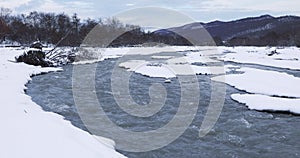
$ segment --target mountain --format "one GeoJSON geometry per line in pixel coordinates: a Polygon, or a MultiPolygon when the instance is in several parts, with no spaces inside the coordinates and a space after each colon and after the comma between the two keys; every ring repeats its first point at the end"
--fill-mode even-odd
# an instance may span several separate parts
{"type": "Polygon", "coordinates": [[[296,45],[300,46],[300,17],[294,16],[289,16],[275,17],[268,15],[264,15],[257,17],[251,17],[233,21],[226,22],[220,21],[215,21],[207,23],[197,22],[178,27],[171,28],[160,30],[158,30],[152,33],[156,34],[169,36],[168,35],[178,34],[188,39],[195,39],[202,35],[206,36],[204,32],[208,31],[209,35],[213,38],[217,45],[254,45],[258,46],[265,45],[296,45]]]}

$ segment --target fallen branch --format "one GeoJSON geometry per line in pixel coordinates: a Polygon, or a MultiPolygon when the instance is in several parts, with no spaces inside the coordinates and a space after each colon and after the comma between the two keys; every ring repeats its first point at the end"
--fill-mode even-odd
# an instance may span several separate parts
{"type": "Polygon", "coordinates": [[[46,54],[47,57],[50,57],[53,53],[54,51],[62,41],[66,38],[67,38],[67,37],[70,33],[72,29],[73,29],[75,25],[73,25],[68,31],[66,35],[61,38],[56,44],[53,49],[52,49],[48,52],[46,54]]]}

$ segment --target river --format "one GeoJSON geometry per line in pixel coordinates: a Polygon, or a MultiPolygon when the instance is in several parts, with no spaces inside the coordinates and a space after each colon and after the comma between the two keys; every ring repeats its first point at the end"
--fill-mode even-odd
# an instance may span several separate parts
{"type": "MultiPolygon", "coordinates": [[[[209,134],[202,138],[199,138],[199,129],[205,115],[210,100],[211,90],[211,84],[210,75],[197,75],[200,89],[200,95],[199,108],[193,121],[184,133],[177,139],[165,147],[152,151],[139,153],[117,150],[130,158],[170,158],[193,157],[197,158],[214,157],[226,158],[245,157],[300,157],[300,117],[291,114],[262,112],[252,110],[248,110],[246,106],[230,99],[230,95],[234,93],[245,93],[230,86],[226,85],[226,94],[225,103],[221,115],[216,124],[209,134]]],[[[151,117],[143,118],[138,118],[130,115],[121,110],[118,106],[111,91],[111,75],[117,59],[110,59],[97,63],[93,63],[97,65],[96,78],[96,93],[107,115],[114,123],[123,128],[134,131],[142,131],[153,130],[161,127],[173,118],[179,105],[180,99],[180,87],[179,82],[173,78],[171,83],[165,83],[165,79],[161,78],[152,78],[133,73],[130,78],[130,93],[136,103],[143,105],[149,103],[150,99],[148,92],[150,84],[158,83],[164,86],[167,91],[167,98],[164,107],[157,113],[151,117]]],[[[72,88],[72,75],[73,65],[68,65],[63,67],[63,71],[34,76],[27,86],[26,93],[39,105],[46,111],[54,112],[59,114],[76,126],[87,131],[77,112],[73,97],[72,88]]],[[[269,70],[284,71],[299,76],[299,72],[292,71],[255,65],[242,65],[245,66],[269,70]]],[[[85,67],[88,65],[78,65],[77,66],[85,67]]],[[[236,63],[229,63],[231,64],[240,65],[236,63]]]]}

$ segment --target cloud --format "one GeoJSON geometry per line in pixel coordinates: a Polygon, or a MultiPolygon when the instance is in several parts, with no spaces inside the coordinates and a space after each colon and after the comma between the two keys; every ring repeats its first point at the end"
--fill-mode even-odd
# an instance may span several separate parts
{"type": "Polygon", "coordinates": [[[263,0],[265,1],[257,0],[242,0],[244,1],[236,0],[200,0],[202,1],[196,0],[189,0],[183,5],[178,5],[174,8],[177,10],[185,13],[200,21],[208,22],[214,20],[221,20],[226,21],[233,20],[246,17],[263,15],[264,14],[269,14],[275,16],[293,15],[300,16],[300,8],[299,10],[300,0],[288,0],[290,1],[282,0],[263,0]]]}
{"type": "Polygon", "coordinates": [[[25,5],[32,1],[33,0],[1,0],[0,2],[0,6],[6,8],[14,9],[23,5],[25,5]]]}
{"type": "Polygon", "coordinates": [[[242,0],[189,0],[185,1],[181,0],[124,0],[109,0],[111,1],[103,0],[0,0],[0,6],[12,8],[18,13],[27,13],[31,11],[55,12],[59,13],[63,12],[69,14],[78,13],[79,17],[84,18],[88,17],[92,18],[109,17],[130,8],[135,8],[148,6],[159,7],[163,7],[181,12],[186,13],[196,19],[202,21],[203,17],[208,20],[211,19],[235,19],[241,16],[254,16],[262,14],[269,14],[277,16],[290,14],[291,15],[300,15],[300,8],[299,10],[300,0],[242,0]],[[222,17],[223,14],[225,18],[222,17]]]}
{"type": "Polygon", "coordinates": [[[247,7],[250,9],[255,10],[263,10],[277,12],[285,12],[290,13],[288,12],[298,13],[300,12],[299,5],[300,5],[300,1],[296,0],[285,1],[283,0],[272,1],[268,0],[270,1],[266,1],[254,4],[251,7],[247,7]]]}
{"type": "Polygon", "coordinates": [[[132,7],[130,6],[135,6],[135,4],[131,3],[127,3],[126,6],[132,7]]]}
{"type": "Polygon", "coordinates": [[[172,10],[159,7],[149,7],[145,8],[137,8],[125,11],[114,16],[122,22],[122,23],[131,24],[149,27],[162,28],[167,28],[184,25],[195,21],[189,17],[177,11],[172,10]]]}
{"type": "Polygon", "coordinates": [[[45,0],[43,4],[41,6],[37,6],[34,8],[38,10],[37,11],[53,12],[62,11],[68,8],[65,7],[65,6],[52,0],[45,0]]]}
{"type": "Polygon", "coordinates": [[[296,0],[288,0],[290,1],[282,0],[263,0],[265,1],[257,0],[242,0],[244,1],[236,0],[203,0],[201,1],[191,0],[181,7],[180,6],[177,8],[184,10],[190,9],[196,11],[200,11],[198,12],[205,11],[219,12],[230,11],[243,11],[247,12],[252,11],[260,11],[279,12],[299,12],[300,10],[299,9],[300,1],[296,0]]]}
{"type": "Polygon", "coordinates": [[[91,17],[91,15],[95,15],[95,9],[93,5],[94,4],[90,2],[80,1],[60,1],[60,2],[53,0],[45,0],[37,1],[37,0],[34,2],[32,1],[28,7],[28,4],[26,9],[19,8],[20,11],[24,13],[27,13],[31,11],[45,12],[64,13],[71,15],[75,13],[76,13],[80,16],[78,17],[84,18],[91,17]]]}

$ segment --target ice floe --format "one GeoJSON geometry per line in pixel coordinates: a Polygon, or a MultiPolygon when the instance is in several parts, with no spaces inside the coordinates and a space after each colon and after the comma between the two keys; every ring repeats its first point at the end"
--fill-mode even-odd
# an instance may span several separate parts
{"type": "Polygon", "coordinates": [[[264,95],[254,94],[233,94],[232,93],[231,98],[239,102],[244,104],[250,109],[252,109],[264,111],[286,111],[288,112],[300,114],[300,99],[281,98],[277,97],[272,97],[264,95]]]}

